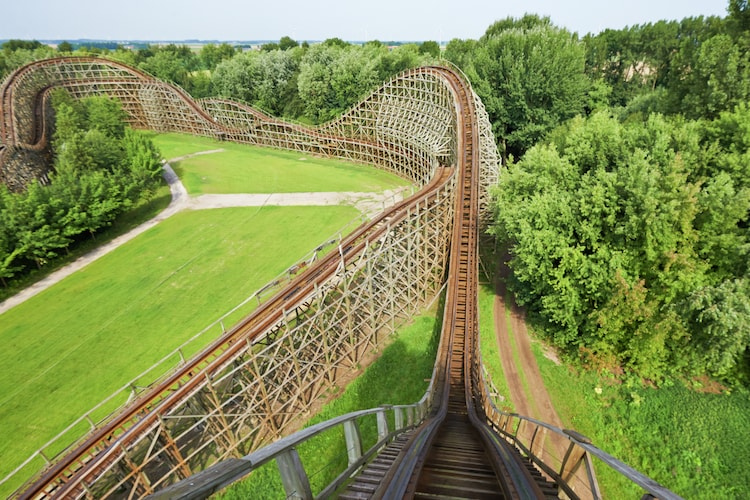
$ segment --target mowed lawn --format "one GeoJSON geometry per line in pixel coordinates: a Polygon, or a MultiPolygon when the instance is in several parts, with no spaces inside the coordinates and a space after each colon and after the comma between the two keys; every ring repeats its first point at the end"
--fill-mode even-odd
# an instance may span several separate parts
{"type": "Polygon", "coordinates": [[[165,158],[170,159],[190,153],[220,149],[225,151],[204,155],[194,156],[171,164],[190,194],[255,193],[332,192],[352,191],[363,192],[377,192],[408,185],[407,181],[391,173],[366,166],[334,160],[322,159],[300,153],[221,142],[206,138],[190,137],[188,150],[180,149],[179,145],[184,136],[177,134],[163,134],[155,137],[155,142],[160,148],[165,158]]]}
{"type": "Polygon", "coordinates": [[[0,316],[0,367],[0,477],[6,474],[40,446],[88,410],[275,277],[358,215],[352,207],[276,207],[223,209],[180,213],[35,297],[0,316]]]}
{"type": "MultiPolygon", "coordinates": [[[[274,207],[221,209],[180,213],[28,301],[0,315],[0,459],[0,480],[69,424],[278,275],[359,216],[353,207],[274,207]]],[[[376,191],[407,184],[402,179],[370,167],[355,166],[315,159],[301,160],[295,152],[283,159],[284,152],[223,143],[190,136],[172,134],[154,137],[166,158],[222,147],[228,152],[195,158],[227,158],[204,167],[217,183],[207,183],[204,175],[194,174],[198,185],[224,185],[217,192],[344,191],[376,191]],[[259,161],[276,166],[273,183],[262,179],[268,171],[249,168],[259,161]],[[315,179],[314,187],[300,187],[305,179],[315,179]],[[348,169],[356,169],[356,175],[344,175],[348,169]],[[249,187],[258,185],[266,186],[260,190],[249,187]]],[[[0,496],[8,495],[18,484],[0,485],[0,496]]],[[[190,177],[194,167],[187,164],[180,174],[190,177]]],[[[221,332],[215,327],[210,334],[214,337],[221,332]]]]}

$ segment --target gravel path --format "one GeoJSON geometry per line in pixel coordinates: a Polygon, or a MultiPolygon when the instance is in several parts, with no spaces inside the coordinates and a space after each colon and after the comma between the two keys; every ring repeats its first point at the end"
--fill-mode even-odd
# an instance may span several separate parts
{"type": "MultiPolygon", "coordinates": [[[[154,218],[84,255],[68,265],[56,271],[11,297],[0,303],[0,314],[25,301],[129,241],[171,216],[183,210],[197,210],[219,208],[264,206],[269,205],[290,206],[352,205],[370,218],[376,214],[411,194],[411,188],[407,187],[395,190],[388,190],[380,193],[334,192],[268,194],[245,194],[203,195],[191,198],[169,163],[163,163],[163,176],[170,188],[172,199],[167,208],[154,218]]],[[[213,153],[223,151],[219,149],[197,153],[169,160],[175,162],[191,156],[213,153]]]]}

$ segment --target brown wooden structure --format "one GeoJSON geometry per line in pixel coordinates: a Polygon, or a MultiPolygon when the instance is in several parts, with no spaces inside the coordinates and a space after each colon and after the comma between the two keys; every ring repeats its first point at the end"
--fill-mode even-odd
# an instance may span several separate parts
{"type": "MultiPolygon", "coordinates": [[[[17,492],[22,498],[144,496],[227,457],[238,457],[291,431],[297,417],[307,411],[312,403],[398,326],[435,297],[445,280],[455,230],[465,238],[465,247],[475,254],[481,209],[487,205],[487,190],[497,179],[499,165],[496,147],[484,108],[466,80],[457,71],[436,66],[411,70],[387,83],[339,119],[314,129],[270,118],[242,104],[216,99],[196,102],[179,89],[119,63],[97,58],[58,58],[30,64],[11,75],[1,87],[2,181],[19,189],[32,178],[44,177],[48,130],[46,122],[49,88],[64,87],[76,97],[104,94],[120,99],[133,127],[161,131],[179,131],[226,140],[269,146],[375,165],[413,180],[422,190],[369,222],[341,242],[338,250],[301,273],[286,288],[208,348],[151,387],[111,419],[95,424],[92,431],[52,460],[17,492]],[[473,194],[457,204],[458,185],[473,194]],[[471,160],[470,176],[462,177],[466,154],[471,160]],[[465,219],[455,221],[458,206],[465,219]]],[[[470,338],[476,322],[476,256],[462,266],[474,277],[462,285],[470,338]]],[[[50,456],[48,450],[40,450],[38,456],[50,456]]]]}

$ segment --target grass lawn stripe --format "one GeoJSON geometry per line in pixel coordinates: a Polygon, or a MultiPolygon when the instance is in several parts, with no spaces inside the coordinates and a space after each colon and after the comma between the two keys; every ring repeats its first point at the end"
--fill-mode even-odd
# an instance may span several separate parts
{"type": "Polygon", "coordinates": [[[331,192],[336,191],[380,192],[385,190],[408,185],[407,181],[391,173],[371,167],[335,160],[318,158],[307,154],[222,142],[190,137],[188,147],[179,148],[179,141],[184,138],[178,134],[164,134],[153,137],[167,159],[191,153],[221,148],[221,152],[191,157],[171,164],[191,195],[209,194],[257,193],[331,192]]]}

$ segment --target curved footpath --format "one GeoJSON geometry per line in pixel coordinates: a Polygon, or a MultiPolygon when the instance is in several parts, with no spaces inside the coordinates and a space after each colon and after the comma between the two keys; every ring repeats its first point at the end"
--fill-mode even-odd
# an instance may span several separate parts
{"type": "MultiPolygon", "coordinates": [[[[171,201],[167,208],[155,217],[124,234],[82,256],[70,264],[54,272],[15,295],[0,303],[0,314],[25,301],[129,241],[176,213],[185,210],[196,210],[218,208],[272,206],[307,206],[352,205],[369,218],[401,200],[410,189],[406,187],[382,192],[329,192],[266,194],[237,194],[189,196],[184,186],[168,162],[163,164],[163,176],[170,188],[171,201]]],[[[169,161],[175,162],[192,156],[217,152],[222,150],[211,150],[175,158],[169,161]]]]}

